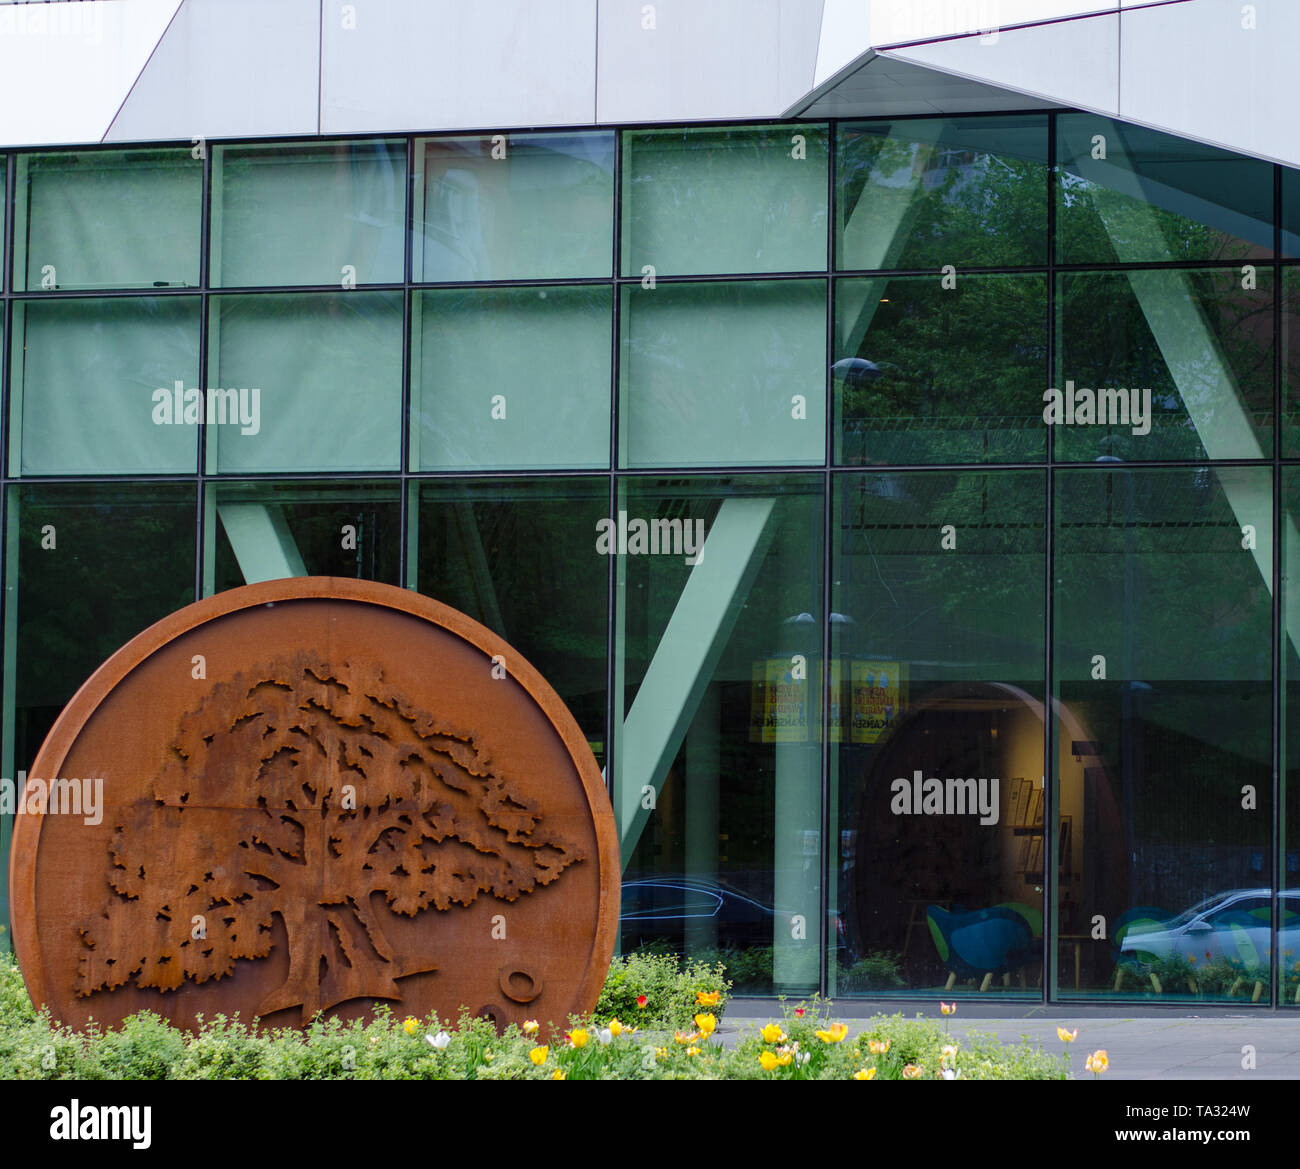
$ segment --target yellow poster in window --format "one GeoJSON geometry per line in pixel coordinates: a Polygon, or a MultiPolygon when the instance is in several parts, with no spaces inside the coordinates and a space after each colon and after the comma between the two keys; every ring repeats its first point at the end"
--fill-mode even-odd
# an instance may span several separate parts
{"type": "MultiPolygon", "coordinates": [[[[810,684],[806,660],[796,655],[764,659],[753,662],[751,711],[749,740],[753,742],[774,743],[808,742],[810,737],[810,684]],[[793,676],[797,667],[802,677],[793,676]]],[[[820,709],[816,713],[818,728],[812,732],[813,738],[819,738],[820,714],[820,709]]]]}
{"type": "Polygon", "coordinates": [[[886,735],[906,704],[906,665],[897,661],[854,659],[851,664],[852,716],[850,741],[854,743],[875,743],[886,735]]]}

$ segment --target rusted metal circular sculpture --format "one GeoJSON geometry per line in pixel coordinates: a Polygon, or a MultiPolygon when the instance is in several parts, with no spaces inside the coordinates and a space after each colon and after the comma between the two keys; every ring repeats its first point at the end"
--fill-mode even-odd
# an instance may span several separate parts
{"type": "Polygon", "coordinates": [[[557,1022],[594,1007],[612,954],[618,917],[618,838],[600,771],[575,721],[549,684],[503,640],[464,615],[413,592],[375,583],[333,578],[297,578],[245,586],[190,605],[139,634],[96,671],[62,712],[33,765],[11,846],[11,907],[17,953],[32,999],[75,1027],[93,1018],[109,1026],[147,1008],[186,1028],[222,1012],[273,1025],[302,1024],[319,1012],[352,1019],[384,1001],[401,1015],[453,1017],[463,1006],[503,1024],[533,1018],[557,1022]]]}

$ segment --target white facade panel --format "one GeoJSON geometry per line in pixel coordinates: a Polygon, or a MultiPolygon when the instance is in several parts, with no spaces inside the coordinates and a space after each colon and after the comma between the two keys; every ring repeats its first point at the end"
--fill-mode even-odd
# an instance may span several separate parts
{"type": "Polygon", "coordinates": [[[775,116],[813,86],[822,8],[819,0],[657,0],[599,0],[598,122],[685,121],[775,116]]]}
{"type": "Polygon", "coordinates": [[[1300,123],[1295,115],[1300,86],[1294,58],[1300,39],[1300,5],[1293,0],[1255,0],[1249,5],[1236,0],[1189,0],[1184,4],[1135,10],[1122,15],[1123,42],[1120,116],[1131,121],[1300,167],[1300,123]]]}
{"type": "Polygon", "coordinates": [[[354,0],[346,5],[327,0],[323,32],[322,131],[326,133],[382,131],[478,129],[592,123],[596,108],[596,0],[411,0],[354,0]]]}
{"type": "Polygon", "coordinates": [[[0,6],[0,145],[8,146],[99,142],[179,6],[180,0],[103,0],[94,4],[82,2],[0,6]]]}
{"type": "Polygon", "coordinates": [[[1119,0],[826,0],[814,85],[821,85],[869,49],[977,32],[993,37],[1010,26],[1119,10],[1119,0]]]}
{"type": "Polygon", "coordinates": [[[1098,112],[1117,112],[1119,71],[1117,43],[1119,17],[1118,13],[1000,31],[997,36],[973,36],[891,50],[883,55],[999,86],[1064,105],[1072,105],[1098,112]]]}
{"type": "Polygon", "coordinates": [[[111,126],[107,141],[311,134],[318,131],[319,49],[320,0],[185,0],[111,126]]]}

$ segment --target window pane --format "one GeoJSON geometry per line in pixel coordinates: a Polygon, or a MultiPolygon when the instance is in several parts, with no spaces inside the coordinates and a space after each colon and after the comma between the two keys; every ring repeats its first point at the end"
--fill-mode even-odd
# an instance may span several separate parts
{"type": "Polygon", "coordinates": [[[1281,910],[1279,923],[1278,1004],[1300,1008],[1300,648],[1300,610],[1296,595],[1300,581],[1300,467],[1282,467],[1281,476],[1282,606],[1282,715],[1283,753],[1281,847],[1281,910]]]}
{"type": "Polygon", "coordinates": [[[905,120],[840,126],[837,153],[837,263],[840,268],[871,270],[1046,264],[1047,251],[1047,119],[1042,116],[905,120]]]}
{"type": "Polygon", "coordinates": [[[459,281],[609,277],[612,264],[614,139],[613,133],[589,133],[439,138],[417,142],[417,189],[416,280],[459,281]]]}
{"type": "Polygon", "coordinates": [[[205,595],[259,581],[309,575],[355,578],[400,585],[400,487],[395,483],[337,480],[325,483],[220,483],[209,485],[206,495],[205,595]]]}
{"type": "Polygon", "coordinates": [[[1057,390],[1054,427],[1057,458],[1064,460],[1230,459],[1269,457],[1272,453],[1273,355],[1273,276],[1267,268],[1257,272],[1257,288],[1243,290],[1240,272],[1149,269],[1115,273],[1077,273],[1058,276],[1058,369],[1051,387],[1057,390]]]}
{"type": "Polygon", "coordinates": [[[568,478],[528,481],[495,479],[414,483],[413,507],[418,508],[418,567],[413,584],[418,591],[462,611],[506,639],[541,673],[570,709],[603,767],[605,759],[608,561],[595,551],[599,521],[608,514],[609,486],[606,478],[568,478]]]}
{"type": "Polygon", "coordinates": [[[444,290],[416,294],[418,360],[413,360],[412,412],[419,425],[413,436],[413,464],[420,469],[577,468],[608,467],[610,444],[610,376],[612,292],[607,287],[555,287],[538,289],[444,290]]]}
{"type": "MultiPolygon", "coordinates": [[[[57,484],[13,485],[8,491],[4,678],[3,775],[14,777],[29,770],[54,720],[82,683],[120,646],[154,622],[194,600],[195,487],[154,482],[128,485],[57,484]]],[[[11,817],[0,817],[0,874],[7,876],[11,817]]],[[[8,925],[8,896],[0,897],[0,924],[8,925]]]]}
{"type": "Polygon", "coordinates": [[[821,704],[815,688],[821,654],[823,504],[820,478],[804,476],[664,481],[640,478],[619,484],[618,533],[610,529],[606,546],[618,555],[619,592],[627,604],[616,613],[615,726],[621,728],[615,759],[614,805],[625,863],[621,941],[624,951],[653,945],[709,962],[725,961],[737,992],[806,994],[819,980],[821,872],[821,704]]]}
{"type": "Polygon", "coordinates": [[[1241,261],[1271,258],[1273,251],[1273,165],[1184,139],[1089,114],[1065,114],[1058,117],[1057,256],[1061,263],[1112,263],[1208,260],[1241,261]]]}
{"type": "Polygon", "coordinates": [[[936,277],[839,280],[836,285],[836,361],[833,367],[836,411],[837,461],[851,464],[911,464],[933,462],[1029,461],[1046,456],[1041,397],[1047,374],[1047,279],[1039,276],[972,276],[963,277],[954,288],[945,288],[936,277]]]}
{"type": "Polygon", "coordinates": [[[101,474],[194,472],[198,439],[195,427],[158,408],[171,403],[177,383],[192,390],[198,365],[199,305],[198,297],[148,297],[112,299],[65,299],[18,302],[14,308],[10,468],[21,474],[101,474]]]}
{"type": "Polygon", "coordinates": [[[623,287],[620,437],[624,467],[823,463],[825,455],[825,406],[826,290],[823,281],[765,281],[723,284],[661,284],[655,289],[623,287]]]}
{"type": "Polygon", "coordinates": [[[1300,455],[1300,268],[1282,268],[1281,303],[1282,321],[1278,340],[1281,347],[1281,407],[1282,411],[1280,440],[1282,457],[1293,458],[1300,455]]]}
{"type": "Polygon", "coordinates": [[[1043,913],[1041,800],[1043,763],[1045,482],[1042,472],[911,472],[838,477],[835,501],[832,606],[832,783],[839,830],[831,837],[832,911],[841,939],[828,953],[837,994],[876,996],[894,991],[1040,996],[1043,913]]]}
{"type": "Polygon", "coordinates": [[[225,391],[230,403],[226,423],[207,426],[209,468],[220,471],[398,470],[400,458],[402,334],[402,294],[376,291],[326,294],[223,296],[212,300],[210,347],[212,375],[208,385],[225,391]],[[236,400],[240,410],[239,424],[232,420],[236,400]],[[238,399],[228,396],[238,387],[238,399]]]}
{"type": "Polygon", "coordinates": [[[1282,201],[1280,210],[1281,228],[1281,245],[1282,257],[1293,258],[1300,256],[1300,173],[1292,168],[1282,167],[1282,201]]]}
{"type": "Polygon", "coordinates": [[[1064,846],[1058,911],[1057,988],[1061,996],[1090,995],[1236,998],[1250,1002],[1257,980],[1267,1004],[1269,915],[1236,910],[1237,894],[1260,897],[1271,883],[1272,671],[1272,475],[1269,467],[1060,471],[1055,500],[1054,691],[1058,698],[1056,771],[1060,817],[1055,829],[1064,846]],[[1106,939],[1092,938],[1098,914],[1106,922],[1106,939]]]}
{"type": "Polygon", "coordinates": [[[400,283],[404,274],[405,146],[392,140],[293,147],[273,146],[219,146],[213,152],[212,284],[230,287],[277,285],[314,285],[347,287],[347,283],[400,283]]]}
{"type": "Polygon", "coordinates": [[[658,275],[821,271],[826,269],[827,133],[825,126],[792,126],[630,132],[624,135],[623,212],[623,275],[642,275],[644,266],[652,266],[658,275]]]}
{"type": "Polygon", "coordinates": [[[185,149],[19,155],[15,205],[15,285],[19,290],[139,287],[193,287],[199,284],[202,182],[203,163],[185,149]]]}

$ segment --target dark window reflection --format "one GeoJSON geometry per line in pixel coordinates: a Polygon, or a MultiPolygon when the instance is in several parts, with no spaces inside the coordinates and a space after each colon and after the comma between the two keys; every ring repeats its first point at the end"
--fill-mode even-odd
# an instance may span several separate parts
{"type": "Polygon", "coordinates": [[[1043,580],[1045,543],[1043,477],[1035,473],[909,473],[844,477],[837,492],[832,628],[837,698],[834,739],[840,830],[833,859],[837,904],[828,956],[834,965],[837,993],[871,995],[906,990],[1016,994],[1040,993],[1043,920],[1043,580]]]}
{"type": "Polygon", "coordinates": [[[1267,468],[1192,469],[1061,473],[1057,479],[1055,692],[1059,695],[1057,773],[1061,828],[1071,839],[1068,876],[1060,886],[1057,990],[1062,993],[1268,998],[1271,789],[1271,476],[1267,468]]]}

